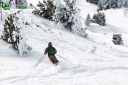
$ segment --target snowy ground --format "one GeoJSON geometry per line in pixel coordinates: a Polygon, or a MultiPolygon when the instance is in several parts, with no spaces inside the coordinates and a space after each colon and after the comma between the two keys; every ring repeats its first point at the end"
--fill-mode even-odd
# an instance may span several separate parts
{"type": "MultiPolygon", "coordinates": [[[[127,16],[123,14],[124,9],[109,10],[105,11],[105,12],[107,19],[107,26],[103,27],[100,26],[96,24],[91,24],[89,28],[88,26],[87,32],[89,36],[88,40],[84,38],[76,35],[77,34],[70,33],[69,31],[56,27],[58,26],[54,23],[42,18],[34,16],[31,12],[32,10],[28,9],[30,10],[26,10],[22,11],[23,16],[21,16],[24,20],[29,22],[32,25],[26,27],[24,31],[26,33],[24,33],[27,39],[27,43],[31,46],[32,46],[33,50],[29,55],[19,56],[11,49],[9,45],[0,39],[0,76],[0,85],[128,85],[128,48],[127,44],[128,40],[128,23],[128,18],[127,16]],[[50,40],[56,48],[58,52],[56,56],[60,62],[58,66],[57,67],[53,66],[46,55],[40,64],[38,67],[33,67],[37,62],[43,55],[44,50],[47,46],[47,44],[50,40]],[[115,33],[121,33],[124,41],[124,46],[117,46],[112,43],[112,35],[115,33]],[[93,48],[91,47],[96,46],[96,52],[93,54],[89,54],[88,52],[93,48]],[[63,57],[69,60],[70,62],[67,61],[61,58],[62,57],[63,57]],[[36,27],[36,24],[40,25],[40,27],[36,27]],[[58,55],[62,56],[60,57],[58,55]]],[[[88,3],[85,3],[85,0],[81,0],[78,4],[78,7],[82,10],[81,15],[84,21],[85,18],[88,13],[92,13],[91,14],[95,13],[96,7],[95,5],[92,5],[88,3]]],[[[1,34],[3,29],[3,25],[4,21],[0,22],[0,36],[1,34]]],[[[15,10],[10,10],[9,13],[14,11],[15,10]]]]}

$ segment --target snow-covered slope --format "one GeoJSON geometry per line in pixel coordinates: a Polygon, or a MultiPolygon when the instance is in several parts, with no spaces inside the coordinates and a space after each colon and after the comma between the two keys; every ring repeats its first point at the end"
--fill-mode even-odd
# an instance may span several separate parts
{"type": "MultiPolygon", "coordinates": [[[[27,42],[33,49],[30,54],[21,56],[17,55],[10,47],[8,44],[0,39],[0,76],[0,85],[127,85],[128,83],[128,78],[127,80],[128,72],[128,48],[126,43],[128,40],[127,27],[128,20],[127,22],[128,17],[123,15],[123,10],[125,9],[110,10],[106,11],[105,12],[107,19],[107,26],[103,27],[100,26],[96,24],[91,24],[91,25],[87,30],[89,37],[90,38],[86,39],[70,32],[64,29],[59,28],[55,23],[47,20],[46,19],[35,16],[30,12],[33,11],[29,9],[21,11],[22,15],[20,18],[23,18],[23,20],[28,22],[32,25],[25,27],[23,27],[24,29],[25,38],[28,38],[27,42]],[[44,50],[47,46],[48,42],[52,42],[54,47],[56,47],[57,51],[58,51],[56,56],[59,61],[59,65],[55,67],[49,60],[47,54],[43,59],[42,61],[37,68],[33,66],[39,61],[41,57],[43,57],[44,50]],[[125,44],[124,46],[117,46],[112,43],[112,34],[115,33],[122,33],[125,44]],[[96,49],[96,51],[93,55],[89,53],[95,45],[96,49]],[[35,26],[39,24],[39,27],[35,26]],[[66,60],[62,58],[66,58],[68,60],[66,60]]],[[[96,6],[85,2],[85,0],[80,0],[82,1],[78,1],[78,7],[82,10],[81,15],[83,19],[83,22],[86,17],[88,13],[94,14],[96,10],[96,6]]],[[[4,19],[0,25],[0,35],[2,34],[4,19]]],[[[14,9],[6,13],[14,12],[15,11],[14,9]]]]}

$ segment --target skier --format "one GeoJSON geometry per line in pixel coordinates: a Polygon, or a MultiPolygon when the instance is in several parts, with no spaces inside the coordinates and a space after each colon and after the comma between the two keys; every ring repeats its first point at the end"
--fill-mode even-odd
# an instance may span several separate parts
{"type": "Polygon", "coordinates": [[[53,64],[57,65],[58,61],[59,62],[55,56],[55,55],[57,52],[57,50],[53,47],[51,41],[50,43],[49,41],[48,46],[45,50],[44,54],[45,56],[48,52],[48,56],[50,60],[53,64]]]}

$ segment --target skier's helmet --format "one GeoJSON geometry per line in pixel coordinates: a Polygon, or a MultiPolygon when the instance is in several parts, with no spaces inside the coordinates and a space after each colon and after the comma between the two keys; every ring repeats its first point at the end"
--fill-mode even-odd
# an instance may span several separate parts
{"type": "Polygon", "coordinates": [[[52,43],[50,41],[48,44],[48,47],[51,47],[52,45],[52,43]]]}

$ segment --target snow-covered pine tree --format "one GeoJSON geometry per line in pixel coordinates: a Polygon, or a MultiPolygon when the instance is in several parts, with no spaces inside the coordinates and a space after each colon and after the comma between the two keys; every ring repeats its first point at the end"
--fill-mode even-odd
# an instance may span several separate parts
{"type": "Polygon", "coordinates": [[[54,0],[54,2],[53,3],[56,8],[53,16],[53,20],[57,22],[58,24],[58,22],[63,23],[68,21],[69,16],[67,15],[68,13],[67,6],[66,8],[66,4],[63,0],[57,1],[59,0],[54,0]]]}
{"type": "Polygon", "coordinates": [[[14,5],[13,0],[6,0],[6,2],[10,7],[12,4],[13,3],[14,5]]]}
{"type": "Polygon", "coordinates": [[[14,19],[13,14],[10,14],[5,21],[3,35],[1,37],[3,40],[13,45],[11,46],[16,50],[18,50],[18,45],[17,45],[19,42],[20,37],[18,36],[19,34],[20,29],[18,28],[16,28],[18,27],[14,25],[14,19]]]}
{"type": "Polygon", "coordinates": [[[5,21],[3,33],[3,35],[1,35],[1,38],[8,43],[12,45],[10,46],[17,52],[21,55],[24,53],[27,53],[32,49],[30,46],[26,45],[26,43],[25,42],[21,42],[24,40],[21,34],[22,34],[21,31],[23,25],[22,24],[20,28],[19,25],[20,27],[20,22],[18,17],[17,14],[21,12],[19,11],[15,12],[17,13],[11,14],[9,15],[5,21]],[[27,52],[26,50],[24,51],[20,51],[25,49],[23,49],[23,44],[24,45],[26,46],[24,48],[27,48],[28,50],[27,52]],[[21,45],[22,43],[22,47],[21,45]],[[20,52],[24,52],[22,53],[20,52]]]}
{"type": "Polygon", "coordinates": [[[77,7],[76,4],[76,0],[61,0],[61,2],[58,2],[58,0],[56,0],[55,7],[56,5],[55,15],[54,13],[55,19],[57,22],[61,22],[65,28],[69,29],[73,32],[81,36],[86,37],[87,36],[86,31],[86,29],[82,27],[81,18],[79,15],[80,11],[77,7]]]}
{"type": "Polygon", "coordinates": [[[21,8],[22,9],[27,8],[28,5],[27,0],[15,0],[15,3],[17,8],[21,8]]]}
{"type": "Polygon", "coordinates": [[[1,35],[1,37],[4,41],[8,42],[10,32],[9,31],[8,22],[6,18],[5,21],[4,28],[3,35],[1,35]]]}
{"type": "Polygon", "coordinates": [[[100,10],[101,9],[114,8],[127,7],[128,7],[128,0],[99,0],[98,5],[100,10]]]}
{"type": "Polygon", "coordinates": [[[91,18],[89,14],[88,13],[85,23],[86,26],[89,26],[91,22],[91,18]]]}
{"type": "Polygon", "coordinates": [[[54,3],[56,7],[55,14],[54,12],[55,21],[58,22],[62,23],[65,28],[72,30],[72,27],[74,23],[73,21],[74,17],[73,19],[73,14],[75,14],[75,11],[73,6],[74,2],[70,0],[63,0],[65,1],[61,0],[61,2],[60,2],[57,0],[56,1],[55,3],[54,3]]]}
{"type": "Polygon", "coordinates": [[[10,14],[5,21],[3,34],[6,34],[2,36],[2,39],[8,42],[13,42],[13,34],[12,33],[15,28],[13,22],[14,21],[12,15],[10,14]],[[7,36],[8,36],[8,37],[7,38],[7,36]]]}
{"type": "Polygon", "coordinates": [[[102,26],[105,26],[106,21],[105,16],[105,14],[100,12],[96,13],[98,14],[94,14],[92,22],[93,21],[95,23],[96,23],[102,26]]]}
{"type": "Polygon", "coordinates": [[[128,7],[128,0],[118,0],[117,5],[118,3],[118,7],[128,7]]]}
{"type": "Polygon", "coordinates": [[[98,4],[98,1],[100,0],[86,0],[86,1],[94,4],[98,4]]]}
{"type": "Polygon", "coordinates": [[[118,0],[112,0],[110,3],[110,8],[118,8],[118,0]]]}
{"type": "Polygon", "coordinates": [[[36,6],[40,7],[40,9],[37,9],[32,12],[33,13],[42,17],[44,17],[50,20],[54,21],[58,23],[61,23],[63,26],[64,27],[71,30],[73,32],[79,35],[86,37],[87,33],[86,35],[86,30],[83,26],[82,28],[81,19],[81,17],[79,15],[80,11],[77,7],[76,4],[76,0],[43,0],[43,2],[38,2],[40,3],[36,6]]]}
{"type": "Polygon", "coordinates": [[[116,45],[123,45],[123,42],[121,34],[113,34],[113,38],[111,39],[113,39],[113,43],[116,45]]]}
{"type": "Polygon", "coordinates": [[[35,9],[31,12],[35,15],[38,15],[42,17],[44,16],[42,15],[45,10],[44,5],[43,6],[42,2],[38,1],[40,2],[36,5],[41,9],[37,9],[35,6],[34,7],[32,3],[30,3],[30,6],[33,8],[35,9]]]}
{"type": "Polygon", "coordinates": [[[29,54],[32,49],[33,48],[26,43],[27,39],[26,37],[25,39],[24,28],[27,26],[25,25],[29,25],[29,23],[25,24],[27,23],[23,23],[25,22],[23,18],[21,18],[22,14],[22,13],[19,12],[21,11],[17,11],[18,14],[15,18],[15,26],[18,28],[20,28],[19,32],[20,33],[15,35],[20,35],[21,38],[18,44],[18,54],[21,55],[25,54],[29,54]]]}
{"type": "Polygon", "coordinates": [[[33,14],[38,15],[47,19],[52,20],[53,20],[53,16],[55,12],[56,6],[54,6],[53,1],[55,0],[43,0],[43,2],[38,1],[40,2],[36,5],[41,9],[37,9],[37,8],[31,13],[35,13],[33,14]]]}
{"type": "Polygon", "coordinates": [[[6,2],[9,6],[15,8],[13,7],[18,8],[24,9],[27,8],[28,5],[27,0],[6,0],[6,2]]]}
{"type": "Polygon", "coordinates": [[[128,7],[128,0],[85,0],[88,2],[93,3],[98,5],[98,10],[103,10],[113,8],[127,7],[128,7]]]}
{"type": "Polygon", "coordinates": [[[110,0],[99,0],[98,5],[103,5],[107,4],[110,0]]]}
{"type": "Polygon", "coordinates": [[[110,0],[99,0],[98,5],[98,10],[103,10],[110,9],[110,0]]]}

